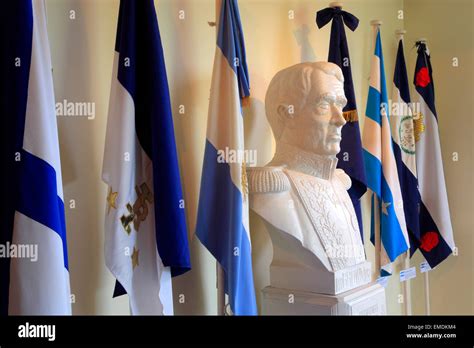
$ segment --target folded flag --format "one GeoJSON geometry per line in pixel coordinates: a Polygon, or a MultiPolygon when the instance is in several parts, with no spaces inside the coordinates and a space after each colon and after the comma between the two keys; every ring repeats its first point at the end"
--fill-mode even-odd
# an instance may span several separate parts
{"type": "Polygon", "coordinates": [[[129,295],[132,314],[173,314],[173,304],[171,276],[181,274],[190,269],[190,261],[183,199],[166,71],[160,35],[153,0],[121,0],[118,21],[114,63],[102,176],[108,187],[105,227],[105,253],[106,265],[118,281],[115,294],[119,295],[125,292],[129,295]]]}
{"type": "Polygon", "coordinates": [[[363,240],[363,226],[361,210],[360,199],[367,190],[366,179],[363,157],[363,153],[357,108],[353,84],[349,52],[345,31],[344,24],[352,31],[355,31],[358,26],[359,20],[353,15],[345,11],[338,7],[334,8],[330,7],[317,12],[316,22],[319,28],[323,27],[332,20],[328,61],[337,64],[342,70],[344,77],[344,89],[345,95],[348,101],[343,110],[343,114],[347,123],[343,126],[342,131],[341,150],[338,155],[338,168],[342,169],[351,177],[352,183],[351,187],[348,192],[350,196],[357,216],[360,232],[363,240]]]}
{"type": "Polygon", "coordinates": [[[417,57],[414,81],[416,91],[415,96],[421,111],[416,115],[414,124],[416,144],[416,164],[421,201],[419,215],[420,237],[418,247],[431,267],[435,267],[450,255],[455,247],[449,209],[441,152],[441,148],[439,136],[438,121],[435,105],[435,97],[433,77],[429,51],[424,42],[417,42],[417,57]]]}
{"type": "Polygon", "coordinates": [[[50,51],[47,32],[44,0],[19,0],[5,2],[2,6],[0,21],[0,33],[4,47],[0,54],[0,67],[2,78],[0,84],[0,112],[5,123],[1,128],[1,149],[2,171],[6,173],[7,180],[2,183],[2,190],[0,244],[9,257],[0,257],[0,309],[2,314],[23,315],[71,315],[70,287],[62,181],[50,51]]]}
{"type": "Polygon", "coordinates": [[[217,45],[215,53],[208,118],[207,135],[201,183],[196,234],[203,244],[219,262],[225,272],[225,291],[228,295],[231,311],[237,315],[257,315],[252,269],[251,244],[249,229],[248,190],[247,186],[246,165],[242,156],[231,156],[235,161],[219,161],[219,152],[229,149],[237,154],[244,150],[244,130],[241,100],[249,96],[248,72],[246,64],[244,42],[237,0],[222,0],[218,25],[217,45]]]}
{"type": "Polygon", "coordinates": [[[391,263],[409,248],[409,240],[406,225],[402,197],[392,142],[390,126],[385,74],[380,31],[379,27],[375,28],[375,50],[372,58],[369,89],[363,135],[364,161],[366,170],[368,187],[372,192],[372,223],[375,219],[374,213],[378,215],[379,226],[371,226],[373,233],[380,233],[381,243],[380,262],[382,276],[391,274],[391,263]],[[378,209],[373,209],[375,204],[378,209]]]}
{"type": "Polygon", "coordinates": [[[403,47],[403,38],[399,39],[393,82],[392,97],[392,104],[390,122],[392,130],[393,147],[404,205],[404,210],[407,229],[409,233],[410,246],[412,253],[416,250],[416,246],[419,242],[420,238],[419,227],[419,213],[420,195],[418,189],[418,185],[416,169],[415,142],[415,136],[412,106],[410,100],[409,86],[403,47]]]}

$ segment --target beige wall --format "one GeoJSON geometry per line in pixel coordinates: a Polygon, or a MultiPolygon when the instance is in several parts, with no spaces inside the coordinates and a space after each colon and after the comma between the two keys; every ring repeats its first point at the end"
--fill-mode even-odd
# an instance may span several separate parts
{"type": "MultiPolygon", "coordinates": [[[[474,26],[473,22],[474,4],[471,0],[405,0],[405,28],[407,29],[406,40],[408,68],[412,75],[416,59],[416,50],[410,48],[419,37],[427,38],[434,72],[433,78],[436,90],[436,103],[447,188],[455,242],[459,250],[457,256],[452,256],[429,275],[430,282],[432,314],[474,314],[474,293],[473,280],[474,276],[473,201],[474,194],[473,177],[473,138],[472,134],[473,120],[473,89],[474,75],[473,62],[474,26]],[[459,61],[459,67],[454,67],[452,63],[455,56],[459,61]],[[453,160],[457,153],[458,161],[453,160]]],[[[415,313],[424,314],[422,277],[418,277],[414,283],[413,303],[415,313]]],[[[414,260],[413,264],[419,264],[422,258],[418,255],[414,260]]]]}
{"type": "MultiPolygon", "coordinates": [[[[103,217],[106,187],[100,180],[118,7],[119,0],[47,0],[48,22],[54,70],[56,100],[96,102],[96,118],[92,120],[76,117],[59,117],[60,140],[66,207],[71,199],[75,200],[76,208],[66,210],[72,291],[77,297],[73,308],[75,314],[128,314],[127,298],[111,299],[114,280],[104,265],[103,248],[103,217]],[[69,19],[70,10],[76,10],[76,20],[69,19]]],[[[206,23],[215,19],[214,0],[156,0],[170,87],[184,192],[186,200],[188,227],[191,234],[195,225],[205,135],[210,83],[215,43],[215,30],[206,23]],[[185,114],[178,114],[179,105],[185,105],[185,114]],[[184,10],[185,20],[178,19],[180,9],[184,10]]],[[[239,0],[245,37],[251,81],[252,105],[245,112],[247,148],[258,150],[258,165],[263,165],[271,158],[273,146],[271,132],[265,118],[263,100],[269,81],[278,70],[304,60],[326,60],[329,37],[329,26],[319,31],[315,24],[315,12],[327,5],[327,1],[303,0],[239,0]],[[289,11],[294,11],[295,19],[289,19],[289,11]],[[306,37],[302,36],[305,24],[308,29],[306,37]]],[[[356,95],[360,115],[364,113],[367,94],[372,37],[369,21],[376,18],[385,21],[382,30],[387,77],[391,83],[396,45],[394,31],[404,26],[404,21],[398,18],[398,11],[403,9],[403,0],[347,0],[345,8],[360,18],[360,25],[355,33],[348,32],[356,95]]],[[[177,314],[211,314],[216,313],[215,262],[197,240],[192,239],[192,253],[193,271],[174,280],[174,294],[185,294],[186,303],[174,303],[177,314]]],[[[453,143],[461,131],[451,123],[440,121],[445,159],[453,151],[462,152],[463,163],[445,164],[455,233],[462,234],[466,245],[472,246],[472,239],[468,239],[468,229],[472,222],[466,214],[453,209],[468,209],[467,196],[451,194],[456,188],[456,178],[461,178],[468,169],[472,169],[472,148],[464,152],[453,143]],[[450,149],[449,139],[457,150],[450,149]]],[[[438,312],[449,311],[446,304],[434,299],[440,290],[433,289],[449,272],[452,284],[464,284],[465,288],[455,311],[472,312],[472,269],[472,252],[466,247],[455,260],[451,259],[432,275],[433,309],[438,312]],[[462,308],[462,303],[470,305],[470,309],[462,308]]],[[[272,251],[266,233],[252,218],[252,239],[257,292],[268,283],[267,271],[272,251]]],[[[389,313],[402,314],[402,306],[397,301],[400,288],[397,278],[392,276],[387,291],[389,313]]],[[[443,114],[443,99],[453,98],[447,93],[445,98],[438,81],[438,113],[443,114]]],[[[368,242],[366,248],[369,260],[373,261],[374,247],[368,242]]],[[[414,291],[420,304],[423,297],[418,294],[422,288],[417,279],[414,291]]],[[[454,116],[471,122],[464,108],[454,116]]],[[[442,67],[434,58],[433,63],[440,79],[442,67]]],[[[446,294],[455,297],[454,285],[446,294]]],[[[406,26],[411,22],[405,10],[406,26]]],[[[365,224],[368,228],[368,212],[366,208],[365,224]]],[[[415,7],[405,0],[406,8],[415,7]]],[[[465,93],[471,93],[466,81],[465,93]]],[[[466,136],[463,148],[469,145],[466,136]]],[[[458,191],[463,186],[457,182],[458,191]]],[[[468,62],[468,56],[460,61],[468,62]]],[[[366,241],[369,232],[365,228],[366,241]]],[[[409,61],[414,59],[411,51],[409,61]]]]}

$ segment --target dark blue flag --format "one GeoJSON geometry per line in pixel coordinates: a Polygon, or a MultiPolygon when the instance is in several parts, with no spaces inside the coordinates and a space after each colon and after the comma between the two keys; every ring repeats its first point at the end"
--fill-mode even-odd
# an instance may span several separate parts
{"type": "Polygon", "coordinates": [[[414,117],[414,113],[411,105],[407,72],[404,55],[403,45],[403,41],[400,37],[399,41],[393,80],[392,100],[393,104],[390,121],[392,130],[392,139],[394,152],[403,200],[403,204],[407,229],[409,234],[411,254],[415,252],[420,239],[418,215],[419,210],[420,198],[416,169],[414,117]]]}
{"type": "Polygon", "coordinates": [[[350,196],[357,216],[361,236],[363,239],[363,228],[360,201],[361,196],[365,193],[367,189],[362,147],[356,102],[353,84],[348,46],[344,26],[347,25],[349,29],[353,31],[357,28],[359,21],[356,17],[338,7],[334,8],[330,7],[317,12],[316,22],[319,28],[323,27],[332,20],[330,43],[328,61],[337,64],[342,70],[344,77],[344,87],[345,95],[348,101],[343,111],[343,115],[347,122],[342,131],[341,151],[337,156],[339,160],[338,167],[342,169],[351,177],[352,185],[348,192],[350,196]]]}

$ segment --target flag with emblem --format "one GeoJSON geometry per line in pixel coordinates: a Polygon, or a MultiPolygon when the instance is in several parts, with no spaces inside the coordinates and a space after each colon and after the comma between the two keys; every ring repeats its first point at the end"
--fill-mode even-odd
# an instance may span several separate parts
{"type": "Polygon", "coordinates": [[[341,150],[338,155],[338,167],[344,170],[351,178],[352,184],[348,192],[350,196],[357,216],[361,236],[363,239],[363,228],[360,199],[367,190],[361,138],[357,108],[353,84],[349,52],[345,31],[344,24],[352,31],[355,31],[358,26],[359,21],[357,17],[343,10],[339,7],[330,7],[317,12],[316,22],[319,28],[323,27],[332,20],[330,42],[329,48],[328,61],[337,64],[342,70],[344,77],[344,91],[347,99],[347,103],[343,110],[343,114],[347,123],[343,126],[342,131],[341,150]]]}
{"type": "Polygon", "coordinates": [[[415,90],[415,97],[419,104],[420,112],[416,114],[414,124],[416,144],[416,164],[421,201],[419,214],[420,240],[418,247],[431,267],[435,267],[450,255],[455,248],[447,195],[440,144],[438,124],[438,118],[435,106],[435,94],[430,55],[425,42],[417,42],[418,53],[414,78],[415,90]]]}
{"type": "Polygon", "coordinates": [[[391,135],[385,74],[380,31],[379,27],[375,25],[375,43],[374,54],[372,58],[366,114],[364,122],[363,138],[364,160],[367,177],[367,184],[372,193],[372,222],[379,221],[377,226],[371,226],[373,232],[379,234],[381,242],[380,261],[382,276],[391,274],[391,263],[409,248],[409,239],[406,226],[402,197],[391,135]],[[378,214],[377,218],[374,214],[378,214]]]}
{"type": "Polygon", "coordinates": [[[403,40],[400,36],[399,40],[393,80],[392,99],[392,104],[390,120],[392,134],[394,154],[397,166],[404,206],[405,219],[407,228],[409,234],[410,246],[412,253],[416,250],[416,246],[420,238],[418,216],[420,200],[416,171],[415,140],[412,105],[410,99],[408,78],[404,55],[403,40]]]}
{"type": "Polygon", "coordinates": [[[107,267],[117,279],[115,295],[128,294],[132,314],[173,314],[173,303],[171,277],[185,272],[190,269],[190,261],[185,216],[184,203],[181,186],[169,93],[162,46],[153,0],[121,0],[119,12],[113,69],[102,177],[108,187],[105,217],[105,258],[107,267]]]}
{"type": "Polygon", "coordinates": [[[218,31],[212,79],[204,160],[202,173],[196,233],[199,239],[218,261],[225,273],[225,291],[228,295],[231,311],[237,315],[257,315],[252,269],[251,246],[249,229],[248,193],[245,163],[242,156],[237,155],[222,159],[219,152],[238,154],[244,150],[244,130],[241,100],[249,96],[249,83],[245,55],[244,41],[237,1],[233,0],[216,1],[220,9],[217,24],[218,31]]]}
{"type": "Polygon", "coordinates": [[[0,230],[0,309],[2,314],[21,315],[71,315],[71,305],[63,191],[52,73],[52,66],[47,33],[45,5],[43,0],[18,0],[5,2],[0,13],[0,32],[3,48],[0,54],[0,112],[2,116],[1,139],[2,168],[7,180],[2,180],[2,199],[1,206],[2,226],[0,230]]]}

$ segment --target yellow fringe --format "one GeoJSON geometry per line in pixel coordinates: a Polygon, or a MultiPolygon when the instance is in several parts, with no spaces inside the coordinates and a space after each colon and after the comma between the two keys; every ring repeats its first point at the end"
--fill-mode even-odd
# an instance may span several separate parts
{"type": "Polygon", "coordinates": [[[417,142],[420,140],[421,134],[422,133],[425,131],[424,119],[424,115],[420,112],[421,113],[416,113],[413,118],[414,133],[415,137],[415,142],[417,142]]]}
{"type": "Polygon", "coordinates": [[[250,98],[248,95],[247,97],[241,98],[241,103],[242,107],[246,107],[250,106],[250,98]]]}
{"type": "Polygon", "coordinates": [[[346,121],[349,122],[356,122],[360,119],[358,119],[358,115],[357,110],[351,110],[343,112],[343,116],[346,121]]]}

